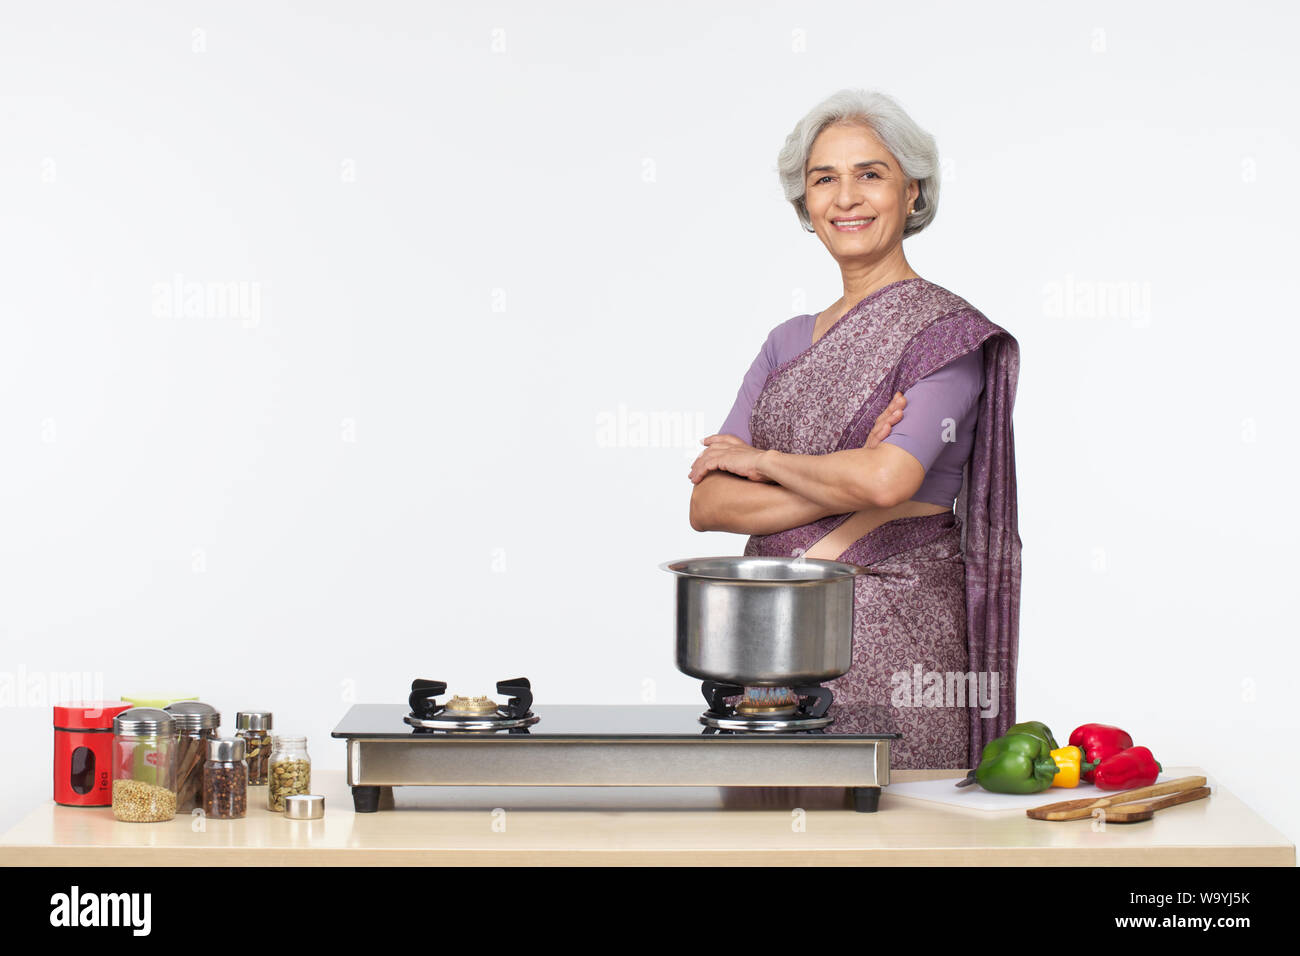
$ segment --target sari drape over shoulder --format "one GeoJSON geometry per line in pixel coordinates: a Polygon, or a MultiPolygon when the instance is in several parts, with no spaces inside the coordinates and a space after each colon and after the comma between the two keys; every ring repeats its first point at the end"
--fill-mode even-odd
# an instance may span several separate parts
{"type": "MultiPolygon", "coordinates": [[[[956,294],[920,278],[895,282],[868,295],[808,348],[771,373],[754,406],[751,421],[752,445],[797,454],[819,455],[863,446],[875,421],[894,395],[966,353],[982,348],[985,374],[974,445],[953,512],[889,520],[855,542],[839,559],[869,568],[855,583],[854,662],[849,673],[829,684],[835,695],[833,732],[896,730],[903,734],[891,754],[894,767],[973,767],[985,745],[1015,722],[1021,543],[1018,531],[1012,414],[1019,369],[1019,345],[1013,337],[956,294]],[[895,728],[878,727],[882,705],[896,718],[895,728]]],[[[745,555],[798,556],[851,516],[844,513],[774,534],[750,536],[745,555]]]]}

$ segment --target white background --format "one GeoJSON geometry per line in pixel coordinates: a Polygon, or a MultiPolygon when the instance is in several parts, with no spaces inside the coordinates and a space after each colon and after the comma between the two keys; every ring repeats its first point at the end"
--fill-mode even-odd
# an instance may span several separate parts
{"type": "Polygon", "coordinates": [[[690,530],[688,464],[728,412],[743,374],[771,327],[840,296],[839,270],[814,235],[802,233],[776,182],[775,155],[800,116],[846,85],[888,91],[938,140],[945,171],[937,221],[904,247],[915,270],[973,303],[1022,344],[1015,422],[1023,575],[1018,717],[1044,720],[1063,738],[1082,721],[1120,723],[1167,765],[1200,764],[1294,841],[1300,829],[1296,799],[1296,520],[1293,512],[1297,174],[1295,7],[1285,4],[869,4],[855,3],[529,4],[307,3],[6,4],[0,19],[0,429],[5,445],[0,555],[2,830],[50,795],[50,696],[71,680],[119,693],[195,693],[224,711],[269,706],[280,730],[305,732],[317,767],[342,767],[344,746],[327,735],[352,701],[401,702],[413,676],[440,678],[467,694],[523,673],[547,703],[700,703],[698,683],[674,669],[671,558],[741,552],[745,538],[690,530]],[[244,290],[247,311],[170,309],[175,284],[244,290]],[[1090,308],[1088,295],[1128,288],[1132,300],[1090,308]]]}

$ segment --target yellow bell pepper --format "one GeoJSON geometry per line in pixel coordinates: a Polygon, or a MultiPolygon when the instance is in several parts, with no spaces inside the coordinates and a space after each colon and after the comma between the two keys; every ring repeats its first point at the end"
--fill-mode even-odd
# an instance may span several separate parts
{"type": "Polygon", "coordinates": [[[1068,746],[1050,751],[1050,755],[1057,765],[1058,771],[1051,784],[1055,787],[1072,788],[1078,785],[1082,774],[1096,767],[1098,762],[1087,762],[1083,751],[1078,746],[1068,746]]]}

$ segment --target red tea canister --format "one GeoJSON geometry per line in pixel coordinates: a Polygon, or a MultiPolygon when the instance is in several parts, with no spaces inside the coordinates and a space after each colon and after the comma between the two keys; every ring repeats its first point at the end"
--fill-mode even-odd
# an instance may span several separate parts
{"type": "Polygon", "coordinates": [[[53,784],[54,801],[60,805],[107,807],[112,804],[112,781],[113,721],[115,716],[131,708],[132,704],[122,701],[106,702],[80,702],[53,706],[54,739],[53,784]]]}

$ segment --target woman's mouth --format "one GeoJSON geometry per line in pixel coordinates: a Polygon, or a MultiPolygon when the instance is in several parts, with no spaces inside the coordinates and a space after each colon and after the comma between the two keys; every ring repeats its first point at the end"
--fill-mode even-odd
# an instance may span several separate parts
{"type": "Polygon", "coordinates": [[[868,218],[833,220],[832,224],[838,230],[852,232],[861,231],[869,227],[875,217],[868,218]]]}

